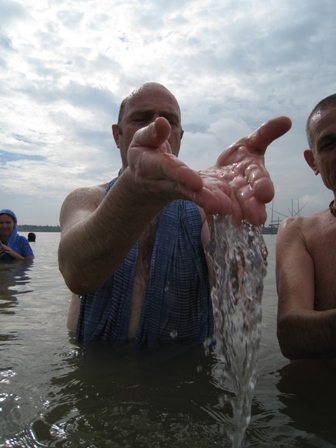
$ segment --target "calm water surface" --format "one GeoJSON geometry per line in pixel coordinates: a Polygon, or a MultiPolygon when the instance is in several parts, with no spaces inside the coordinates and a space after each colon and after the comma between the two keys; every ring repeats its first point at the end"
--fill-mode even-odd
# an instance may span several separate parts
{"type": "MultiPolygon", "coordinates": [[[[166,348],[153,352],[112,348],[100,343],[82,347],[70,338],[65,325],[70,296],[58,271],[57,261],[58,233],[37,233],[37,242],[32,244],[36,258],[33,263],[0,263],[0,446],[17,447],[109,447],[113,448],[212,447],[232,447],[230,436],[234,424],[230,405],[226,401],[232,392],[219,382],[221,365],[215,353],[207,355],[202,347],[197,349],[182,345],[166,348]]],[[[269,254],[263,299],[262,336],[258,364],[258,379],[252,406],[252,418],[245,437],[245,447],[336,447],[336,363],[331,360],[289,362],[281,355],[275,334],[277,297],[275,288],[274,259],[275,236],[264,235],[269,254]]]]}

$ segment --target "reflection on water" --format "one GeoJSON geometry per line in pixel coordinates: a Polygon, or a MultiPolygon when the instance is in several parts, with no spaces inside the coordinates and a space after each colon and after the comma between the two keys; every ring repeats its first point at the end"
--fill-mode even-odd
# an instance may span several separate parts
{"type": "Polygon", "coordinates": [[[14,261],[6,262],[0,261],[0,312],[7,312],[8,304],[5,302],[16,302],[17,295],[29,292],[29,288],[30,276],[28,275],[34,260],[22,260],[18,261],[14,261]]]}
{"type": "MultiPolygon", "coordinates": [[[[233,415],[230,404],[220,405],[219,396],[230,393],[220,381],[221,362],[215,353],[205,354],[203,347],[197,349],[182,345],[153,351],[118,349],[105,344],[79,345],[70,339],[66,330],[66,319],[70,296],[58,271],[57,254],[58,234],[39,234],[34,249],[36,257],[33,263],[20,273],[1,272],[1,290],[7,294],[0,298],[0,333],[8,336],[6,340],[0,340],[0,446],[17,447],[106,447],[119,448],[231,447],[232,443],[228,435],[232,430],[233,415]],[[3,289],[5,277],[9,288],[3,289]]],[[[335,410],[335,367],[332,361],[309,361],[290,363],[281,355],[275,336],[276,300],[274,277],[274,237],[265,235],[268,252],[268,271],[264,283],[262,333],[258,364],[258,379],[252,403],[251,422],[247,429],[244,442],[246,447],[316,447],[327,448],[336,447],[335,410]]]]}
{"type": "MultiPolygon", "coordinates": [[[[17,306],[20,295],[30,292],[29,285],[30,279],[29,274],[30,268],[33,262],[32,260],[24,260],[20,261],[0,262],[0,314],[15,314],[15,309],[17,306]]],[[[0,352],[4,346],[3,342],[17,338],[17,331],[10,325],[7,329],[6,321],[1,321],[0,332],[0,352]]]]}
{"type": "Polygon", "coordinates": [[[169,348],[154,352],[118,350],[99,344],[84,348],[74,346],[70,352],[63,352],[59,365],[63,365],[63,369],[50,379],[50,383],[41,392],[41,404],[40,409],[33,422],[27,422],[24,429],[14,437],[7,438],[7,445],[12,446],[38,440],[41,446],[55,446],[63,440],[68,442],[68,446],[137,446],[141,447],[174,446],[202,447],[207,445],[209,438],[214,443],[221,443],[226,438],[222,430],[225,417],[218,408],[217,388],[211,379],[211,367],[214,360],[210,357],[205,357],[203,349],[196,350],[183,345],[173,349],[169,348]]]}
{"type": "MultiPolygon", "coordinates": [[[[52,378],[48,386],[41,395],[42,408],[37,416],[15,438],[7,439],[9,446],[37,439],[42,446],[55,446],[62,441],[69,446],[155,447],[190,447],[231,446],[231,439],[228,434],[232,429],[232,405],[219,406],[218,394],[224,391],[216,374],[217,358],[213,355],[205,356],[203,348],[197,349],[185,346],[166,348],[154,352],[144,351],[128,351],[113,349],[101,344],[95,344],[86,348],[75,347],[72,351],[63,354],[63,359],[68,368],[52,378]]],[[[262,404],[255,400],[253,407],[256,414],[263,413],[262,404]]]]}
{"type": "Polygon", "coordinates": [[[334,447],[336,443],[336,414],[335,410],[336,388],[336,359],[322,359],[320,360],[297,360],[290,363],[283,367],[278,373],[277,387],[280,393],[279,398],[283,405],[281,412],[288,416],[294,424],[295,428],[304,434],[308,434],[310,440],[311,446],[322,447],[334,447]],[[323,439],[318,435],[314,434],[314,428],[319,428],[319,433],[323,434],[323,439]],[[313,410],[313,412],[307,412],[307,408],[313,410]]]}

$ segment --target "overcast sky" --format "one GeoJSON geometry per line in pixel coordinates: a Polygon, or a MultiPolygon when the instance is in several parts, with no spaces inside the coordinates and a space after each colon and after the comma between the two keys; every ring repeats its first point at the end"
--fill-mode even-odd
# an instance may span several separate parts
{"type": "MultiPolygon", "coordinates": [[[[278,115],[288,115],[293,121],[292,131],[270,146],[266,154],[266,165],[274,182],[276,193],[273,205],[273,220],[301,211],[301,215],[307,215],[326,208],[333,196],[305,163],[302,153],[306,147],[305,122],[312,108],[324,97],[336,92],[335,32],[336,0],[108,0],[0,0],[0,186],[0,208],[11,208],[17,213],[19,224],[58,225],[60,207],[67,194],[78,187],[94,185],[111,180],[120,168],[120,159],[111,134],[111,124],[116,122],[120,101],[135,88],[148,81],[160,82],[170,89],[180,102],[185,132],[180,157],[194,169],[206,168],[214,163],[221,151],[238,138],[248,134],[265,121],[278,115]]],[[[268,205],[268,224],[272,217],[272,204],[268,205]]]]}

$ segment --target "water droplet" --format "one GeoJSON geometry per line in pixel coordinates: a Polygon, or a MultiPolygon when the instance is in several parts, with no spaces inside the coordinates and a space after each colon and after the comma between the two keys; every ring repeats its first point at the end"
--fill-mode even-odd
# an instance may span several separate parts
{"type": "Polygon", "coordinates": [[[174,339],[176,338],[178,334],[177,330],[173,330],[170,332],[170,336],[173,340],[174,339]]]}

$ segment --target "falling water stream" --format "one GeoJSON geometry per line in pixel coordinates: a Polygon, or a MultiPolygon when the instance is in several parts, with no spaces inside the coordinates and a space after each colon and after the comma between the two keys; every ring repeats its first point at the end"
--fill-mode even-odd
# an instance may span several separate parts
{"type": "Polygon", "coordinates": [[[208,218],[211,236],[208,251],[210,256],[213,260],[216,282],[212,292],[212,298],[214,313],[214,337],[217,351],[222,362],[221,381],[225,389],[231,392],[225,396],[224,401],[230,401],[233,412],[233,421],[234,429],[230,436],[233,448],[239,448],[243,446],[244,436],[250,420],[253,394],[257,379],[257,358],[261,333],[261,301],[263,290],[263,280],[266,274],[266,267],[267,251],[260,228],[254,227],[245,221],[237,225],[232,223],[231,217],[216,215],[208,218]]]}

